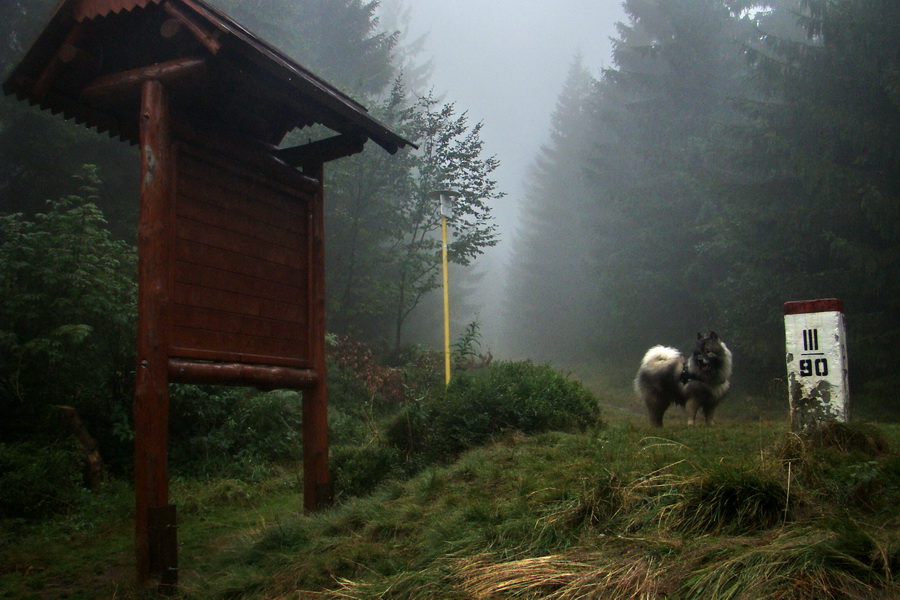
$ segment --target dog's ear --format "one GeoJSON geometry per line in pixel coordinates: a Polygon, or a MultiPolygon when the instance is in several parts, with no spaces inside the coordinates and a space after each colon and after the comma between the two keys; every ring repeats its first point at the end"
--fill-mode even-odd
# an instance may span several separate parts
{"type": "Polygon", "coordinates": [[[709,336],[710,339],[714,341],[717,341],[718,339],[717,333],[714,331],[710,331],[709,336]]]}

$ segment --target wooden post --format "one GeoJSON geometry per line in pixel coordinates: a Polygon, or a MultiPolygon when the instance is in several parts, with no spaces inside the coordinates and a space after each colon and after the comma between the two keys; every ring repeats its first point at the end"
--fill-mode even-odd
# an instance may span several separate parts
{"type": "Polygon", "coordinates": [[[150,512],[168,505],[167,445],[169,400],[168,393],[168,254],[174,163],[172,152],[171,125],[167,91],[159,81],[151,80],[143,83],[140,115],[141,193],[138,231],[139,271],[137,359],[136,385],[134,398],[136,527],[135,548],[138,580],[143,583],[155,576],[162,581],[171,581],[172,573],[151,571],[170,570],[175,565],[161,565],[153,549],[162,546],[159,540],[151,539],[150,512]]]}
{"type": "Polygon", "coordinates": [[[314,511],[330,504],[333,495],[328,466],[326,361],[325,355],[325,271],[324,228],[324,165],[320,162],[304,165],[304,172],[319,180],[319,189],[310,204],[310,259],[309,263],[310,303],[310,327],[309,331],[310,353],[314,370],[318,376],[315,386],[304,394],[302,415],[304,467],[304,506],[306,510],[314,511]]]}

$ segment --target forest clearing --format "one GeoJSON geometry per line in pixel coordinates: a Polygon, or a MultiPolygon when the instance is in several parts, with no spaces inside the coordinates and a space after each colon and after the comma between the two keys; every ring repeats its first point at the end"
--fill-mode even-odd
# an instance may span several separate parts
{"type": "MultiPolygon", "coordinates": [[[[895,580],[900,557],[900,531],[894,509],[900,499],[900,428],[895,424],[832,425],[804,438],[791,433],[784,420],[733,418],[742,406],[725,410],[724,422],[712,427],[687,427],[677,413],[665,429],[650,428],[622,395],[603,411],[614,416],[578,431],[525,434],[517,431],[501,431],[452,459],[424,465],[410,477],[396,472],[375,485],[358,472],[335,475],[368,491],[356,496],[347,487],[336,506],[311,515],[302,512],[302,477],[295,465],[285,464],[254,476],[175,478],[171,494],[179,510],[180,598],[624,598],[894,598],[899,591],[895,580]]],[[[112,479],[95,492],[84,492],[65,512],[36,522],[6,521],[0,591],[1,598],[148,598],[156,593],[136,590],[132,560],[133,508],[131,485],[112,479]]],[[[383,470],[378,453],[353,452],[362,469],[383,470]]]]}
{"type": "Polygon", "coordinates": [[[559,0],[553,3],[396,0],[5,0],[0,3],[0,467],[0,599],[174,598],[447,599],[886,600],[900,597],[900,422],[897,401],[900,328],[900,4],[895,0],[559,0]],[[716,416],[718,424],[691,428],[679,402],[716,416]],[[809,324],[806,307],[829,305],[834,325],[809,324]],[[813,428],[796,427],[797,404],[807,404],[813,428]],[[703,339],[702,363],[682,353],[703,339]],[[445,43],[433,56],[427,30],[445,43]],[[595,54],[577,48],[587,37],[595,54]]]}

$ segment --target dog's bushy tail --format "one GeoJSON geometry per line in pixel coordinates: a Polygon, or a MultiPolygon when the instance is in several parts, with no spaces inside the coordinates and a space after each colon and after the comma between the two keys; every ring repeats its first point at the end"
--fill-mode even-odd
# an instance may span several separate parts
{"type": "Polygon", "coordinates": [[[660,345],[649,348],[642,360],[640,369],[648,374],[656,374],[662,372],[670,371],[674,366],[684,365],[684,358],[680,351],[674,348],[660,345]]]}

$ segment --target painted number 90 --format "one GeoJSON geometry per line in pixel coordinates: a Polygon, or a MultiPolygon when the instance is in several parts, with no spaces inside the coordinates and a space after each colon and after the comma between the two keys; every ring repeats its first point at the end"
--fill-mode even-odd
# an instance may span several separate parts
{"type": "Polygon", "coordinates": [[[811,359],[802,359],[799,361],[800,375],[804,377],[812,376],[814,374],[817,376],[828,376],[828,364],[827,359],[823,358],[813,360],[811,359]]]}

